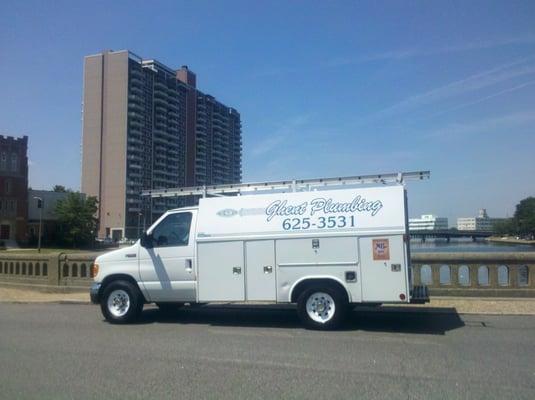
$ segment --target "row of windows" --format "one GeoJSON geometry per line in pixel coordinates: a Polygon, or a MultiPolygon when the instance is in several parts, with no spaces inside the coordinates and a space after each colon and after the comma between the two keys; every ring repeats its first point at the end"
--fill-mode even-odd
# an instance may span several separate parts
{"type": "MultiPolygon", "coordinates": [[[[10,169],[13,173],[14,172],[18,171],[18,164],[19,164],[18,160],[19,158],[17,154],[13,153],[12,152],[10,159],[10,169]]],[[[7,171],[8,169],[8,156],[7,152],[2,152],[0,155],[0,170],[7,171]]]]}
{"type": "MultiPolygon", "coordinates": [[[[463,286],[471,286],[470,268],[466,265],[462,265],[458,268],[457,279],[459,284],[463,286]]],[[[510,286],[510,268],[504,265],[497,267],[498,285],[503,286],[510,286]]],[[[517,282],[518,286],[527,286],[529,282],[529,270],[527,265],[522,265],[517,267],[517,282]]],[[[483,264],[477,270],[477,284],[480,286],[487,286],[490,284],[489,275],[489,268],[483,264]]],[[[451,285],[451,269],[449,265],[442,265],[439,270],[439,281],[441,285],[451,285]]],[[[428,285],[433,283],[431,266],[427,265],[423,265],[420,270],[420,278],[421,284],[428,285]]]]}
{"type": "Polygon", "coordinates": [[[11,211],[15,211],[17,203],[16,200],[12,200],[1,199],[0,197],[0,211],[4,211],[6,212],[11,211]]]}

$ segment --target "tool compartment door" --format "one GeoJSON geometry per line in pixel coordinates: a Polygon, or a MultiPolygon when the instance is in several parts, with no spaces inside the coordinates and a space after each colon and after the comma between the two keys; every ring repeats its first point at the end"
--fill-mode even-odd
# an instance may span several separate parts
{"type": "Polygon", "coordinates": [[[244,245],[243,241],[226,241],[224,242],[207,242],[198,244],[198,276],[199,302],[218,301],[245,301],[245,288],[244,249],[244,245]]]}
{"type": "Polygon", "coordinates": [[[359,242],[361,261],[362,287],[362,302],[408,302],[409,298],[407,276],[407,269],[405,245],[403,235],[391,235],[388,236],[360,237],[359,242]],[[400,295],[405,295],[405,300],[400,299],[400,295]]]}
{"type": "Polygon", "coordinates": [[[275,249],[274,240],[259,240],[257,241],[247,241],[245,246],[246,250],[246,301],[276,301],[276,282],[275,249]]]}

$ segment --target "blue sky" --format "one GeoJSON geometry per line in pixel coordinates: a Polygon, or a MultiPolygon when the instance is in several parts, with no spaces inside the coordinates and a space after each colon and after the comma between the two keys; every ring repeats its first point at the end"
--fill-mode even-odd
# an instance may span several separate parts
{"type": "Polygon", "coordinates": [[[535,193],[535,1],[251,1],[232,0],[162,1],[38,1],[25,0],[0,3],[0,135],[29,136],[30,186],[35,189],[50,189],[56,184],[80,190],[81,105],[84,56],[107,50],[127,49],[147,59],[153,58],[176,70],[185,64],[197,74],[197,87],[240,112],[243,126],[243,181],[255,181],[356,175],[404,171],[431,170],[430,181],[408,183],[410,215],[433,214],[449,218],[452,226],[458,217],[475,216],[482,207],[493,217],[512,216],[519,201],[535,193]]]}

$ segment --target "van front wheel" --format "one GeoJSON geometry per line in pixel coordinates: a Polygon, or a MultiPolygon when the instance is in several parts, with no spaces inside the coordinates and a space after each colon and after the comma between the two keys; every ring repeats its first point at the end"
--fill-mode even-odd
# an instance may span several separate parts
{"type": "Polygon", "coordinates": [[[304,291],[298,299],[297,304],[297,309],[298,315],[307,328],[312,329],[327,330],[336,328],[340,323],[347,309],[347,302],[342,294],[336,289],[328,287],[313,287],[304,291]]]}
{"type": "Polygon", "coordinates": [[[141,298],[141,295],[137,287],[131,283],[126,281],[117,281],[109,284],[104,290],[100,305],[102,313],[108,322],[118,324],[124,324],[133,321],[139,317],[143,307],[143,302],[141,298]]]}

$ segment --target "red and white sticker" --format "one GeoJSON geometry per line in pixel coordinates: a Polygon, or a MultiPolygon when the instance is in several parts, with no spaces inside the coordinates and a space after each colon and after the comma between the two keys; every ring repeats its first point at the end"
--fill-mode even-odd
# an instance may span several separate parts
{"type": "Polygon", "coordinates": [[[372,240],[373,250],[373,259],[376,260],[389,260],[390,258],[389,245],[389,239],[374,239],[372,240]]]}

